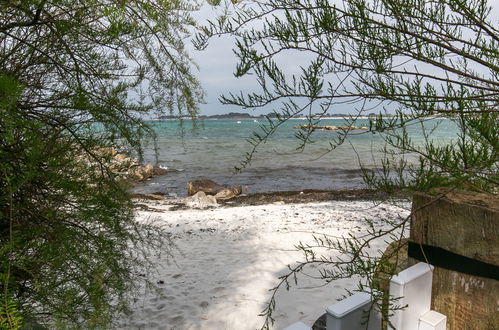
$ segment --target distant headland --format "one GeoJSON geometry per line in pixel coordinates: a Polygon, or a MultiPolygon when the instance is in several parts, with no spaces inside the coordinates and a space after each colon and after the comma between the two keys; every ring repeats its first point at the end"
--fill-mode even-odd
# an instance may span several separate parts
{"type": "MultiPolygon", "coordinates": [[[[207,120],[252,120],[265,119],[265,117],[271,118],[275,118],[277,117],[275,113],[270,113],[266,115],[253,116],[249,113],[231,112],[226,114],[206,115],[199,115],[194,119],[207,120]]],[[[320,117],[324,119],[329,118],[347,118],[353,115],[349,114],[345,114],[341,113],[331,114],[327,113],[325,114],[314,114],[313,117],[318,118],[320,117]]],[[[158,120],[176,120],[180,119],[189,120],[193,118],[189,116],[167,115],[158,116],[158,120]]],[[[297,116],[292,118],[301,119],[307,118],[304,116],[297,116]]],[[[368,117],[377,115],[373,113],[362,117],[368,117]]]]}

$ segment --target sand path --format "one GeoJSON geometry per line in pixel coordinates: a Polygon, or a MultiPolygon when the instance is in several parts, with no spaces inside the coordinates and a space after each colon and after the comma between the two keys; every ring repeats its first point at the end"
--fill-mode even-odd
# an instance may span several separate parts
{"type": "MultiPolygon", "coordinates": [[[[168,263],[166,258],[157,259],[158,271],[153,280],[158,283],[159,293],[144,289],[141,293],[133,314],[120,320],[120,329],[176,329],[251,330],[260,328],[264,319],[258,315],[264,307],[269,297],[268,289],[274,287],[280,275],[286,273],[288,265],[304,259],[302,254],[293,249],[298,242],[312,242],[314,232],[339,236],[346,235],[350,232],[360,234],[365,232],[365,218],[370,219],[381,224],[383,219],[407,215],[408,211],[402,207],[391,205],[374,206],[370,201],[331,201],[321,203],[227,207],[207,210],[190,210],[168,211],[168,205],[161,202],[150,202],[149,206],[163,212],[138,211],[138,221],[153,219],[170,231],[179,250],[173,263],[168,263]]],[[[320,288],[321,282],[302,276],[298,287],[278,293],[275,328],[280,329],[299,320],[310,325],[324,312],[325,308],[336,301],[348,289],[354,289],[358,280],[354,278],[335,282],[320,288]]],[[[384,249],[384,242],[372,247],[373,251],[384,249]]]]}

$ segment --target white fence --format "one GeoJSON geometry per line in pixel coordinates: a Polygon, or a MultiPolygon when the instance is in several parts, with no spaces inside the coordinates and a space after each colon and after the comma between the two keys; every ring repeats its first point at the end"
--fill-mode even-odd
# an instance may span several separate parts
{"type": "MultiPolygon", "coordinates": [[[[404,308],[395,310],[390,317],[391,324],[398,330],[446,330],[446,316],[430,310],[431,304],[432,276],[433,266],[425,263],[419,263],[392,277],[389,290],[391,298],[397,298],[397,305],[404,308]]],[[[327,318],[326,325],[326,330],[381,330],[381,315],[379,310],[372,306],[371,294],[365,293],[357,293],[332,305],[326,309],[327,318]],[[365,324],[369,319],[368,328],[365,324]],[[370,313],[369,318],[366,313],[370,313]]],[[[312,328],[300,322],[287,327],[283,330],[310,330],[312,328]]]]}

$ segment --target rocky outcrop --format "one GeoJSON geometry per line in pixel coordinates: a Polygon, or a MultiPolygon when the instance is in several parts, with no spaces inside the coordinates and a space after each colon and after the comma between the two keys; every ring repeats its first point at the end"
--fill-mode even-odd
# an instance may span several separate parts
{"type": "Polygon", "coordinates": [[[190,197],[200,191],[211,195],[215,195],[218,192],[224,189],[225,189],[225,187],[220,185],[213,181],[208,179],[198,179],[200,180],[195,180],[187,182],[187,192],[190,197]]]}
{"type": "Polygon", "coordinates": [[[200,179],[198,180],[189,181],[187,184],[188,195],[191,196],[199,192],[203,192],[206,194],[215,196],[216,199],[229,199],[238,195],[241,194],[242,189],[241,186],[227,187],[220,185],[212,180],[206,179],[200,179]]]}
{"type": "Polygon", "coordinates": [[[152,177],[154,172],[154,168],[152,164],[148,164],[144,165],[139,165],[131,168],[129,173],[131,177],[135,180],[140,181],[146,180],[152,177]]]}
{"type": "Polygon", "coordinates": [[[202,209],[208,208],[211,207],[217,207],[219,206],[215,197],[210,195],[206,195],[203,191],[200,191],[195,194],[191,196],[185,198],[183,201],[187,207],[202,209]]]}
{"type": "Polygon", "coordinates": [[[137,181],[143,181],[151,178],[157,176],[165,175],[169,172],[164,168],[156,167],[151,164],[146,164],[142,165],[135,159],[129,156],[125,153],[120,153],[115,150],[111,148],[103,148],[104,152],[110,156],[110,160],[111,168],[125,178],[130,179],[137,181]]]}
{"type": "Polygon", "coordinates": [[[368,130],[368,127],[362,126],[363,127],[357,126],[325,126],[305,125],[301,125],[299,126],[294,126],[293,128],[297,129],[310,130],[347,130],[347,131],[352,130],[368,130]]]}
{"type": "Polygon", "coordinates": [[[130,156],[125,152],[120,152],[111,147],[98,147],[93,150],[91,155],[88,153],[83,153],[80,157],[81,161],[98,170],[100,170],[102,165],[106,166],[113,173],[117,175],[123,180],[142,181],[153,177],[167,174],[169,172],[164,168],[156,167],[151,164],[146,164],[144,165],[140,164],[138,160],[130,156]]]}

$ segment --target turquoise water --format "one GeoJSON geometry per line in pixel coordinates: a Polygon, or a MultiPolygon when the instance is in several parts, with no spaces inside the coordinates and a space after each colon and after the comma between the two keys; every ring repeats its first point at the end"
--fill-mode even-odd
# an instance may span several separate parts
{"type": "MultiPolygon", "coordinates": [[[[157,159],[151,145],[146,148],[145,160],[159,166],[166,167],[171,171],[166,176],[155,178],[145,185],[136,188],[140,192],[161,192],[176,196],[185,196],[187,181],[199,178],[208,178],[226,185],[242,185],[245,193],[265,192],[283,190],[324,189],[348,189],[363,188],[364,184],[360,176],[360,165],[374,169],[379,168],[384,144],[380,134],[358,131],[353,131],[346,142],[332,152],[328,152],[330,142],[339,133],[335,131],[316,131],[313,136],[314,142],[307,145],[303,151],[297,150],[301,142],[294,136],[297,131],[293,126],[306,124],[306,121],[297,119],[286,122],[280,128],[265,144],[261,145],[254,157],[250,167],[244,169],[242,173],[235,174],[233,169],[245,159],[245,153],[251,151],[251,146],[247,141],[253,131],[258,131],[259,123],[252,120],[209,120],[196,123],[195,129],[190,121],[183,121],[183,128],[178,121],[159,121],[149,122],[154,128],[157,134],[157,159]]],[[[446,143],[456,136],[456,125],[449,120],[436,119],[427,122],[424,128],[429,129],[436,126],[432,138],[441,143],[446,143]]],[[[421,126],[415,125],[408,129],[414,142],[420,143],[424,141],[421,126]]],[[[347,124],[341,119],[325,119],[318,124],[340,126],[347,124]]],[[[355,126],[368,126],[368,120],[359,120],[355,126]]]]}

